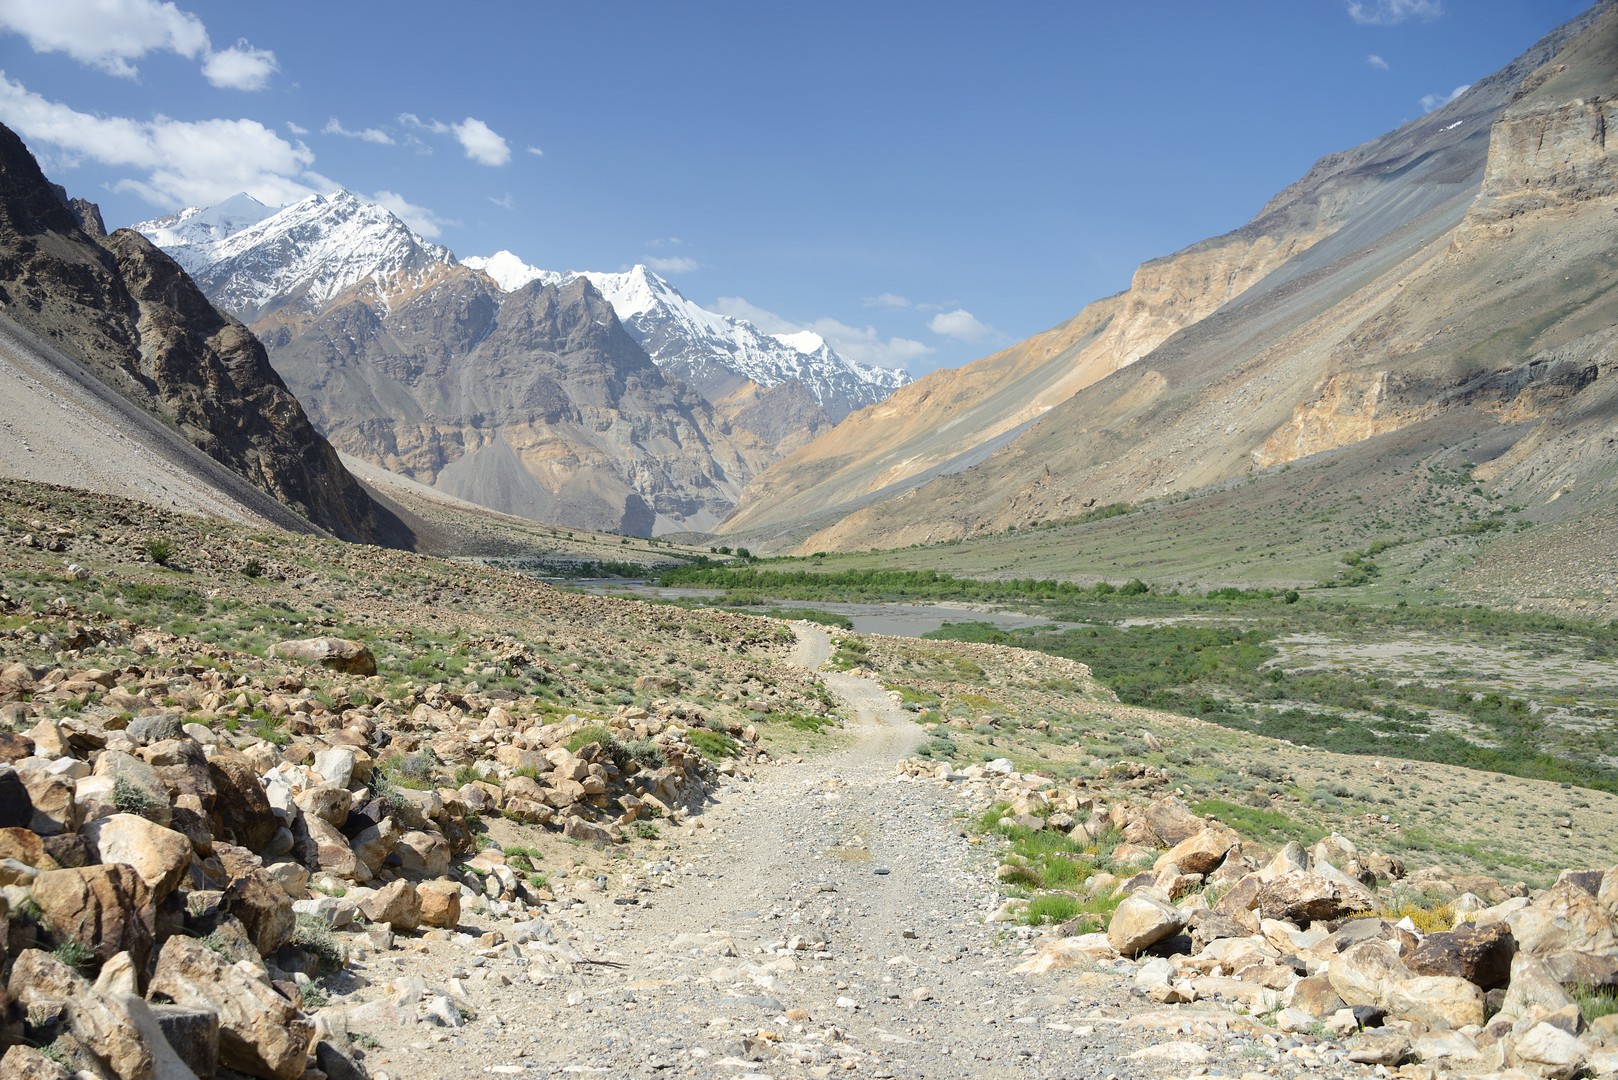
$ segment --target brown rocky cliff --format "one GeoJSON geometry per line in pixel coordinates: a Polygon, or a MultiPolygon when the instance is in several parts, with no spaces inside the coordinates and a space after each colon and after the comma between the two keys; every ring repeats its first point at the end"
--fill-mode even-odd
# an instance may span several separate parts
{"type": "Polygon", "coordinates": [[[124,229],[99,242],[79,226],[93,217],[83,207],[76,212],[48,182],[17,135],[0,126],[0,302],[6,315],[82,364],[107,385],[175,428],[205,453],[317,525],[344,539],[402,545],[410,543],[409,530],[375,504],[341,464],[334,450],[311,426],[301,407],[270,366],[262,347],[241,324],[217,311],[176,264],[139,235],[124,229]]]}

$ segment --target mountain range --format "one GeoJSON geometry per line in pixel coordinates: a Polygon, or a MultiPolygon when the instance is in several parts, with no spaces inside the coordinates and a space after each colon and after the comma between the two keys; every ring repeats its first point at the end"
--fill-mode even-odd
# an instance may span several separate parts
{"type": "MultiPolygon", "coordinates": [[[[1239,229],[1140,266],[1128,291],[1092,303],[1064,323],[961,369],[933,372],[757,476],[720,532],[762,550],[810,552],[981,540],[1016,530],[1080,522],[1095,508],[1169,503],[1219,494],[1220,513],[1242,516],[1242,499],[1221,495],[1239,484],[1279,490],[1330,465],[1339,486],[1369,499],[1410,491],[1409,470],[1447,469],[1476,478],[1495,497],[1545,519],[1592,512],[1611,502],[1618,326],[1618,166],[1613,162],[1618,10],[1604,2],[1549,36],[1447,105],[1362,146],[1326,156],[1239,229]]],[[[1299,529],[1311,516],[1294,513],[1280,528],[1299,529]]]]}
{"type": "Polygon", "coordinates": [[[814,333],[768,336],[746,322],[703,309],[643,265],[618,273],[544,271],[507,252],[463,260],[421,238],[387,210],[341,190],[274,210],[242,194],[211,208],[186,210],[135,226],[184,266],[217,304],[251,325],[324,434],[345,452],[491,508],[567,525],[642,534],[712,529],[729,512],[746,481],[769,464],[908,381],[908,375],[847,362],[814,333]]]}

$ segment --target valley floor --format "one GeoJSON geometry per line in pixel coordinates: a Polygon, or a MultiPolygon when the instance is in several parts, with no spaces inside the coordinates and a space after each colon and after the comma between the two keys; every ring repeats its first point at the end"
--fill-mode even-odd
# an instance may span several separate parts
{"type": "MultiPolygon", "coordinates": [[[[459,974],[477,1020],[452,1031],[412,1026],[388,1029],[367,1064],[394,1080],[415,1080],[476,1073],[548,1075],[802,1077],[1058,1077],[1156,1076],[1209,1070],[1237,1075],[1277,1064],[1285,1048],[1270,1040],[1225,1034],[1191,1041],[1140,1022],[1152,1006],[1130,994],[1127,972],[1017,974],[1016,930],[984,921],[997,904],[992,852],[966,838],[963,804],[946,787],[895,776],[895,767],[922,739],[921,728],[872,680],[828,671],[823,678],[850,715],[851,744],[832,753],[770,765],[720,790],[717,802],[690,827],[562,899],[544,925],[583,961],[559,966],[532,962],[522,950],[491,948],[483,958],[451,942],[429,943],[425,964],[381,956],[364,975],[379,982],[396,963],[437,983],[459,974]]],[[[798,660],[817,665],[829,652],[825,633],[799,624],[798,660]]],[[[500,925],[473,913],[463,931],[494,929],[500,925]]],[[[1363,1067],[1338,1061],[1333,1075],[1352,1075],[1363,1067]]]]}

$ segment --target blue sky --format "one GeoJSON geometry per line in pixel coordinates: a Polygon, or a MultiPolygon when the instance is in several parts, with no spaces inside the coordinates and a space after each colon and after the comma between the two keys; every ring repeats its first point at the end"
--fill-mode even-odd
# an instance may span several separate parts
{"type": "Polygon", "coordinates": [[[99,203],[111,228],[247,190],[273,205],[340,186],[383,203],[462,257],[506,249],[545,269],[617,270],[646,261],[699,304],[752,318],[770,332],[813,327],[854,359],[920,372],[967,362],[1059,322],[1093,300],[1125,288],[1136,264],[1238,226],[1320,157],[1396,128],[1503,65],[1587,4],[1560,0],[1301,0],[1267,3],[1160,2],[1155,4],[892,2],[750,3],[348,2],[258,4],[141,0],[0,0],[0,119],[27,140],[52,179],[99,203]]]}

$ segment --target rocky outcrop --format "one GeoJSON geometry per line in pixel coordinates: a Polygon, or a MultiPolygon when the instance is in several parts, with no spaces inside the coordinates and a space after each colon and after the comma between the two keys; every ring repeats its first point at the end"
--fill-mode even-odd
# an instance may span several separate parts
{"type": "Polygon", "coordinates": [[[176,264],[137,233],[123,229],[99,240],[80,229],[78,214],[58,196],[18,137],[0,128],[0,300],[8,316],[82,364],[110,388],[174,427],[207,455],[318,526],[344,539],[403,544],[410,540],[403,526],[379,508],[342,466],[331,446],[312,428],[302,408],[270,366],[262,347],[241,324],[216,310],[176,264]]]}

